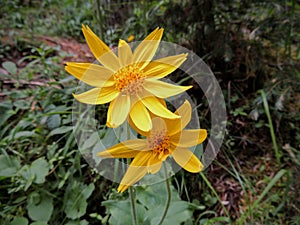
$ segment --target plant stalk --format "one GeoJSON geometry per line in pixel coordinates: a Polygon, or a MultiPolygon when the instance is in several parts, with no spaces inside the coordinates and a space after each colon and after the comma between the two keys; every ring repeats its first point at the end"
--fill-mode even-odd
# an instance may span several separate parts
{"type": "Polygon", "coordinates": [[[163,162],[164,171],[166,180],[167,196],[166,205],[162,216],[160,221],[159,221],[158,225],[161,225],[166,217],[170,204],[171,199],[171,195],[170,184],[168,176],[166,164],[164,163],[163,162]]]}
{"type": "Polygon", "coordinates": [[[135,200],[134,194],[133,191],[133,187],[130,186],[129,189],[129,195],[131,203],[132,218],[133,224],[134,225],[138,225],[137,217],[136,213],[135,200]]]}
{"type": "MultiPolygon", "coordinates": [[[[131,204],[131,208],[132,216],[133,225],[138,225],[137,215],[136,213],[135,200],[133,188],[131,185],[129,188],[129,196],[131,204]]],[[[128,122],[127,125],[127,140],[130,140],[130,127],[128,122]]],[[[127,163],[130,164],[130,159],[129,160],[128,158],[127,163]]]]}
{"type": "Polygon", "coordinates": [[[146,34],[148,33],[147,24],[147,14],[146,16],[147,12],[147,1],[143,0],[142,0],[143,12],[143,21],[144,33],[146,34]]]}
{"type": "Polygon", "coordinates": [[[265,92],[263,91],[265,90],[262,90],[260,91],[263,102],[264,107],[266,115],[267,116],[269,125],[270,133],[273,145],[276,157],[277,162],[280,167],[281,163],[280,160],[281,156],[281,152],[279,152],[278,146],[276,140],[276,138],[273,126],[272,119],[270,113],[268,104],[265,92]]]}
{"type": "Polygon", "coordinates": [[[101,9],[101,4],[100,0],[98,0],[96,1],[97,5],[97,19],[98,17],[97,21],[99,25],[100,32],[101,38],[104,42],[105,41],[104,34],[103,23],[103,19],[101,9]]]}

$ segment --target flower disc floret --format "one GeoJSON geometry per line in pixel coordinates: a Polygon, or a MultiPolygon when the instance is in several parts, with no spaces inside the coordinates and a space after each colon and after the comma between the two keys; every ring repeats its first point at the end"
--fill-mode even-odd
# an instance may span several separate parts
{"type": "Polygon", "coordinates": [[[113,75],[115,83],[116,90],[125,94],[133,95],[138,93],[141,92],[143,85],[145,75],[144,74],[142,70],[141,70],[136,66],[132,65],[128,65],[128,66],[123,67],[120,69],[113,75]]]}
{"type": "Polygon", "coordinates": [[[154,155],[156,155],[159,160],[164,161],[170,154],[170,136],[168,135],[166,135],[166,131],[162,130],[164,131],[161,131],[157,132],[148,139],[148,145],[150,149],[152,149],[154,155]]]}

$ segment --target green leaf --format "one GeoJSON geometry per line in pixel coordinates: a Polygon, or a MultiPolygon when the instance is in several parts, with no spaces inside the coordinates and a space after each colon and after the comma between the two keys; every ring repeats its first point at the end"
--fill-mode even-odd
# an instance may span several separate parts
{"type": "Polygon", "coordinates": [[[82,190],[82,193],[86,199],[88,199],[92,193],[94,191],[95,187],[93,183],[91,183],[91,184],[87,186],[87,187],[82,190]]]}
{"type": "Polygon", "coordinates": [[[25,110],[30,108],[30,101],[26,100],[28,101],[24,100],[18,100],[13,103],[13,104],[16,108],[20,109],[25,110]]]}
{"type": "Polygon", "coordinates": [[[7,104],[1,104],[0,107],[0,128],[9,118],[17,113],[17,110],[13,110],[12,107],[12,103],[10,102],[5,102],[10,104],[6,105],[7,104]]]}
{"type": "Polygon", "coordinates": [[[52,214],[53,208],[53,201],[52,197],[49,196],[44,193],[33,192],[28,196],[27,205],[28,214],[31,219],[35,221],[42,221],[47,222],[50,218],[52,214]]]}
{"type": "Polygon", "coordinates": [[[49,137],[59,134],[63,134],[68,132],[72,130],[73,130],[73,126],[61,126],[63,127],[59,127],[51,131],[49,135],[47,136],[49,137]]]}
{"type": "Polygon", "coordinates": [[[95,145],[100,138],[99,139],[99,135],[98,132],[95,132],[91,134],[86,140],[83,144],[82,147],[79,147],[84,151],[86,149],[90,148],[95,145]]]}
{"type": "MultiPolygon", "coordinates": [[[[66,171],[68,172],[64,172],[63,171],[64,175],[61,175],[61,178],[59,183],[58,188],[59,189],[63,187],[65,183],[68,179],[71,174],[70,170],[66,171]]],[[[59,173],[62,174],[62,173],[63,172],[59,173]]]]}
{"type": "Polygon", "coordinates": [[[35,175],[34,183],[39,184],[43,183],[45,182],[45,178],[49,171],[49,165],[47,161],[43,158],[38,158],[40,159],[35,160],[30,167],[31,171],[31,173],[35,175]]]}
{"type": "Polygon", "coordinates": [[[33,131],[22,131],[18,132],[12,137],[16,139],[20,138],[33,137],[38,135],[33,131]]]}
{"type": "Polygon", "coordinates": [[[89,223],[85,220],[80,220],[82,221],[77,220],[75,221],[70,221],[64,225],[88,225],[89,223]]]}
{"type": "Polygon", "coordinates": [[[20,173],[21,177],[25,180],[25,184],[24,188],[25,192],[31,185],[35,178],[34,173],[33,175],[30,169],[30,166],[29,165],[25,165],[21,168],[20,173]]]}
{"type": "MultiPolygon", "coordinates": [[[[136,198],[144,207],[148,209],[144,216],[145,221],[149,220],[151,225],[153,224],[157,224],[160,220],[162,216],[163,211],[164,211],[167,198],[166,183],[162,182],[149,186],[136,188],[136,198]]],[[[191,207],[189,202],[183,201],[180,198],[178,194],[175,190],[173,186],[171,186],[171,200],[169,209],[163,224],[179,224],[187,220],[192,217],[193,207],[191,207]]]]}
{"type": "Polygon", "coordinates": [[[49,171],[49,165],[47,161],[43,158],[40,158],[36,160],[30,165],[24,165],[20,171],[20,175],[22,176],[26,183],[24,189],[26,190],[30,187],[32,183],[40,184],[45,182],[45,178],[49,171]]]}
{"type": "MultiPolygon", "coordinates": [[[[166,184],[165,182],[161,182],[150,186],[144,186],[146,187],[141,186],[136,188],[136,194],[137,200],[141,202],[142,204],[148,208],[148,206],[155,205],[164,205],[166,201],[167,197],[166,184]],[[157,193],[161,193],[158,197],[157,193]]],[[[171,194],[172,198],[171,201],[179,201],[182,199],[180,199],[178,194],[175,190],[173,186],[171,186],[171,194]]]]}
{"type": "Polygon", "coordinates": [[[95,187],[94,184],[86,185],[85,185],[81,183],[75,182],[71,185],[69,185],[67,190],[66,191],[64,203],[64,213],[65,211],[67,217],[71,219],[77,219],[84,215],[86,212],[87,205],[87,201],[86,201],[92,193],[95,187]]]}
{"type": "Polygon", "coordinates": [[[117,136],[116,135],[115,129],[105,129],[107,130],[103,130],[105,131],[105,135],[101,140],[104,146],[112,146],[118,143],[118,139],[119,140],[117,136]]]}
{"type": "MultiPolygon", "coordinates": [[[[180,224],[185,221],[192,217],[192,211],[189,210],[189,206],[188,202],[184,201],[172,201],[168,210],[167,215],[164,221],[165,224],[180,224]]],[[[157,224],[160,220],[163,212],[164,206],[159,206],[161,207],[152,207],[147,214],[147,215],[151,220],[151,225],[153,225],[157,224]]]]}
{"type": "Polygon", "coordinates": [[[0,155],[0,176],[9,177],[14,176],[16,173],[20,168],[20,163],[17,157],[2,155],[0,155]]]}
{"type": "Polygon", "coordinates": [[[98,165],[101,161],[101,157],[98,156],[98,153],[101,151],[106,149],[106,147],[101,143],[103,142],[98,141],[100,142],[97,142],[94,146],[92,150],[92,155],[94,162],[95,160],[96,165],[98,165]]]}
{"type": "Polygon", "coordinates": [[[68,218],[74,219],[79,218],[85,214],[87,205],[86,199],[84,197],[81,193],[74,193],[70,195],[70,199],[68,200],[67,201],[65,208],[65,210],[64,210],[68,218]]]}
{"type": "MultiPolygon", "coordinates": [[[[166,186],[165,182],[161,182],[154,185],[142,187],[142,186],[136,188],[136,205],[138,224],[157,224],[160,220],[165,209],[166,199],[167,194],[166,190],[166,186]]],[[[163,224],[179,224],[186,221],[190,220],[192,216],[193,211],[197,207],[191,207],[191,204],[188,202],[180,200],[179,195],[172,186],[171,191],[171,201],[169,209],[163,224]]],[[[125,200],[109,200],[102,202],[102,205],[106,207],[106,208],[110,214],[109,224],[117,225],[126,224],[132,224],[131,208],[129,199],[125,200]]]]}
{"type": "Polygon", "coordinates": [[[216,217],[211,219],[204,218],[206,219],[201,219],[199,224],[208,225],[215,225],[230,224],[230,218],[226,217],[216,217]]]}
{"type": "MultiPolygon", "coordinates": [[[[128,199],[126,200],[109,200],[102,202],[102,205],[104,205],[111,215],[109,220],[109,224],[114,225],[132,224],[132,220],[131,207],[129,200],[128,199]]],[[[146,209],[140,204],[136,204],[136,208],[138,224],[146,224],[144,222],[146,211],[146,209]]]]}
{"type": "Polygon", "coordinates": [[[27,198],[27,196],[22,196],[18,197],[15,201],[14,199],[13,203],[16,204],[20,203],[26,200],[27,198]]]}
{"type": "Polygon", "coordinates": [[[17,68],[14,62],[8,61],[4,62],[3,61],[2,66],[3,68],[12,75],[16,75],[17,73],[17,68]]]}
{"type": "Polygon", "coordinates": [[[28,225],[28,219],[24,217],[18,217],[14,218],[14,220],[9,224],[12,225],[28,225]]]}
{"type": "Polygon", "coordinates": [[[34,222],[29,225],[47,225],[47,223],[46,222],[36,221],[38,222],[34,222]]]}
{"type": "Polygon", "coordinates": [[[53,114],[55,115],[50,115],[52,116],[48,117],[47,121],[47,125],[50,130],[52,130],[59,127],[61,124],[61,116],[58,114],[53,114]]]}

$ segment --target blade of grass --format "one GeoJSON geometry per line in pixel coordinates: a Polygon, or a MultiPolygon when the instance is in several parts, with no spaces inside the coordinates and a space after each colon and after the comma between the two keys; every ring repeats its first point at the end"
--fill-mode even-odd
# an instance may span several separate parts
{"type": "MultiPolygon", "coordinates": [[[[226,152],[224,150],[224,154],[231,167],[233,171],[233,172],[228,169],[228,168],[217,161],[215,161],[217,164],[218,165],[228,172],[228,173],[238,181],[244,193],[247,193],[246,186],[250,189],[253,187],[250,184],[250,183],[243,175],[238,172],[230,158],[226,152]]],[[[246,203],[247,201],[248,206],[250,206],[250,200],[248,196],[249,195],[245,195],[246,203]]],[[[250,216],[252,213],[251,207],[249,207],[249,208],[250,212],[250,216]]],[[[234,157],[233,155],[232,157],[234,157]]]]}
{"type": "Polygon", "coordinates": [[[204,173],[202,171],[200,174],[202,178],[207,185],[211,190],[221,205],[225,213],[230,220],[231,220],[230,217],[229,213],[223,204],[219,196],[214,188],[206,177],[204,173]]]}
{"type": "Polygon", "coordinates": [[[243,215],[237,222],[236,224],[245,224],[245,220],[248,218],[250,211],[254,211],[255,209],[262,200],[267,194],[270,190],[277,182],[287,171],[288,170],[282,169],[273,177],[273,178],[268,184],[267,186],[260,195],[251,206],[251,210],[246,211],[243,215]]]}
{"type": "Polygon", "coordinates": [[[285,185],[285,189],[284,194],[282,198],[281,202],[277,207],[274,212],[274,216],[275,215],[285,206],[286,202],[289,197],[290,190],[292,186],[291,183],[291,171],[287,171],[287,179],[285,185]]]}
{"type": "Polygon", "coordinates": [[[266,115],[267,115],[269,126],[271,136],[273,145],[275,152],[277,162],[280,168],[281,162],[280,164],[281,152],[279,152],[278,146],[276,140],[275,134],[272,122],[272,118],[271,117],[267,100],[266,95],[264,91],[265,90],[260,90],[261,95],[263,102],[264,107],[266,115]]]}
{"type": "Polygon", "coordinates": [[[102,12],[103,10],[101,8],[101,4],[100,0],[97,0],[96,3],[97,3],[97,7],[96,9],[97,13],[97,17],[96,18],[99,26],[101,38],[104,42],[105,37],[104,36],[103,20],[102,12]]]}
{"type": "Polygon", "coordinates": [[[146,34],[148,33],[147,24],[147,10],[148,12],[147,8],[148,9],[147,5],[147,1],[143,0],[141,1],[142,5],[143,9],[142,7],[143,13],[143,21],[144,33],[146,34]]]}
{"type": "Polygon", "coordinates": [[[258,205],[265,196],[276,183],[287,171],[285,169],[281,169],[273,178],[267,186],[262,193],[255,202],[254,201],[253,208],[254,208],[258,205]]]}

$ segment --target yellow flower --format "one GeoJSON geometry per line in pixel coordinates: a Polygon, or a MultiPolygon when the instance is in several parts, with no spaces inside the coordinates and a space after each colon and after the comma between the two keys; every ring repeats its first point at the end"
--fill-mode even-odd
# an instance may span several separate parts
{"type": "Polygon", "coordinates": [[[127,118],[131,118],[134,124],[140,129],[144,131],[149,131],[152,126],[149,111],[160,117],[172,119],[178,118],[178,116],[168,110],[164,105],[164,99],[182,93],[193,86],[176,86],[159,80],[174,71],[186,60],[187,54],[183,54],[175,55],[151,61],[159,45],[164,30],[157,28],[151,33],[137,46],[133,52],[126,41],[120,40],[118,46],[118,56],[103,42],[95,35],[89,27],[83,25],[82,30],[88,45],[93,54],[102,65],[86,63],[67,62],[65,69],[78,79],[95,88],[80,94],[73,94],[78,101],[88,104],[101,104],[110,103],[107,114],[107,126],[114,128],[122,124],[127,118]]]}
{"type": "Polygon", "coordinates": [[[183,105],[174,113],[182,117],[180,119],[170,120],[157,117],[152,117],[153,128],[149,132],[145,132],[134,127],[140,134],[146,136],[146,139],[140,139],[128,140],[118,144],[102,152],[98,153],[99,156],[105,158],[134,158],[119,185],[118,191],[122,192],[145,176],[147,172],[153,174],[158,172],[162,166],[162,162],[168,158],[171,154],[173,158],[181,167],[190,172],[197,173],[203,169],[203,165],[199,160],[188,148],[201,143],[207,138],[207,131],[204,129],[187,129],[183,130],[190,121],[191,117],[191,104],[186,100],[183,105]]]}

